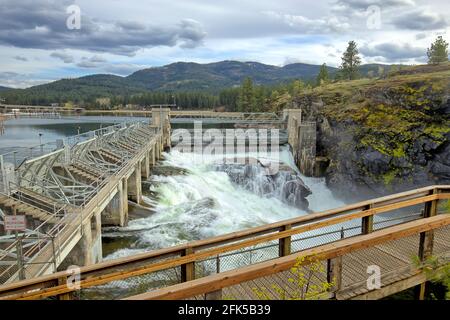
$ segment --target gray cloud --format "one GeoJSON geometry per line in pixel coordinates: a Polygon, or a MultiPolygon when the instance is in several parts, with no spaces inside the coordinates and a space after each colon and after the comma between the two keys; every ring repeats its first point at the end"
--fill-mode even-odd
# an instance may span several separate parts
{"type": "Polygon", "coordinates": [[[0,72],[0,79],[8,79],[13,78],[19,76],[19,74],[15,72],[0,72]]]}
{"type": "Polygon", "coordinates": [[[324,33],[341,32],[349,29],[350,25],[346,21],[342,21],[335,17],[328,17],[321,19],[311,19],[300,15],[282,14],[277,12],[271,11],[264,12],[264,14],[271,19],[282,22],[292,28],[299,30],[301,30],[306,33],[324,33]]]}
{"type": "Polygon", "coordinates": [[[201,44],[206,34],[199,23],[191,19],[182,20],[179,24],[171,26],[159,26],[127,21],[118,21],[114,23],[103,21],[95,21],[81,11],[81,30],[69,30],[66,26],[66,20],[69,16],[66,12],[67,6],[71,4],[71,0],[56,1],[38,0],[31,1],[1,0],[0,5],[0,44],[23,48],[54,49],[62,49],[66,48],[115,53],[121,55],[133,56],[137,50],[143,47],[166,46],[174,46],[179,45],[192,48],[201,44]]]}
{"type": "Polygon", "coordinates": [[[49,79],[41,79],[35,74],[22,74],[14,72],[0,72],[0,85],[13,88],[24,88],[41,84],[46,83],[52,81],[49,79]]]}
{"type": "Polygon", "coordinates": [[[50,56],[61,60],[65,63],[70,63],[74,62],[74,57],[69,54],[62,52],[54,52],[50,54],[50,56]]]}
{"type": "Polygon", "coordinates": [[[20,61],[24,61],[24,62],[29,60],[25,57],[21,56],[15,56],[14,59],[20,61]]]}
{"type": "Polygon", "coordinates": [[[109,63],[105,58],[95,55],[89,58],[85,57],[75,65],[81,68],[88,69],[96,69],[100,72],[109,73],[124,76],[128,75],[138,70],[148,67],[148,66],[129,63],[109,63]]]}
{"type": "Polygon", "coordinates": [[[89,58],[85,57],[83,57],[81,61],[76,64],[78,67],[85,68],[96,68],[100,66],[103,63],[107,62],[107,60],[100,56],[96,55],[93,56],[89,58]]]}
{"type": "Polygon", "coordinates": [[[338,7],[355,9],[358,10],[366,10],[369,6],[373,5],[377,5],[381,8],[387,8],[403,6],[414,6],[416,1],[410,0],[339,0],[335,3],[338,7]]]}
{"type": "Polygon", "coordinates": [[[81,61],[76,64],[76,66],[77,66],[81,68],[97,68],[98,66],[98,64],[93,62],[87,61],[81,61]]]}
{"type": "Polygon", "coordinates": [[[107,60],[100,56],[96,55],[93,56],[88,60],[92,62],[99,63],[106,62],[107,60]]]}
{"type": "Polygon", "coordinates": [[[136,71],[146,68],[148,68],[148,66],[142,65],[123,63],[125,64],[108,64],[101,69],[108,73],[111,73],[124,76],[128,75],[136,71]]]}
{"type": "Polygon", "coordinates": [[[449,24],[447,20],[444,15],[437,14],[435,13],[425,12],[422,10],[418,10],[416,11],[411,11],[397,17],[392,20],[392,24],[398,28],[423,31],[424,30],[433,30],[446,28],[449,24]]]}
{"type": "Polygon", "coordinates": [[[390,43],[382,43],[375,45],[371,46],[365,45],[360,47],[360,51],[364,56],[369,57],[381,57],[383,61],[400,61],[409,59],[414,58],[423,58],[426,54],[426,48],[414,47],[407,43],[406,44],[390,43]]]}
{"type": "Polygon", "coordinates": [[[419,33],[415,35],[415,39],[418,40],[424,39],[428,36],[427,35],[426,33],[419,33]]]}

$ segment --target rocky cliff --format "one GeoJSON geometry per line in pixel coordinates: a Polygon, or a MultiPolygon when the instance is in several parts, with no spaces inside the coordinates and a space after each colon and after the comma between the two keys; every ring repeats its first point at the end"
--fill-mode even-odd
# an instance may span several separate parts
{"type": "Polygon", "coordinates": [[[450,64],[438,66],[426,66],[412,67],[395,73],[383,79],[371,80],[367,79],[329,84],[315,89],[298,98],[295,102],[303,111],[303,121],[317,121],[317,155],[325,157],[329,160],[325,173],[328,185],[342,196],[354,198],[364,198],[368,196],[381,195],[432,184],[450,184],[450,64]]]}

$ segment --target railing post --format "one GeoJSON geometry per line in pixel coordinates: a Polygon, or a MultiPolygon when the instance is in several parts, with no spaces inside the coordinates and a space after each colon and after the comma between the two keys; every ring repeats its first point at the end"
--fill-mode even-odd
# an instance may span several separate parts
{"type": "MultiPolygon", "coordinates": [[[[222,293],[222,289],[220,289],[218,290],[206,293],[205,294],[205,300],[222,300],[223,296],[222,293]]],[[[220,273],[220,257],[221,256],[217,255],[216,260],[216,273],[220,273]]]]}
{"type": "MultiPolygon", "coordinates": [[[[420,261],[423,262],[432,255],[433,250],[434,236],[434,230],[431,230],[420,233],[419,244],[419,249],[418,256],[420,261]]],[[[433,199],[432,201],[426,202],[424,208],[424,212],[423,217],[426,218],[431,217],[437,215],[437,211],[438,201],[433,199]]],[[[426,282],[424,282],[415,288],[415,294],[417,299],[421,300],[425,300],[425,294],[426,282]]],[[[433,189],[431,194],[438,194],[438,189],[433,189]]]]}
{"type": "MultiPolygon", "coordinates": [[[[335,257],[337,258],[327,260],[327,282],[330,283],[334,282],[334,286],[329,290],[334,293],[334,297],[336,297],[336,293],[340,291],[342,287],[342,256],[335,257]]],[[[344,228],[342,228],[341,231],[340,238],[343,239],[344,237],[344,228]]]]}
{"type": "MultiPolygon", "coordinates": [[[[373,215],[366,216],[362,218],[362,226],[361,233],[364,234],[368,234],[372,232],[373,230],[373,223],[374,215],[372,214],[373,215]]],[[[369,205],[365,207],[365,210],[370,210],[373,206],[371,205],[369,205]]]]}
{"type": "MultiPolygon", "coordinates": [[[[432,255],[433,248],[434,234],[434,230],[423,232],[420,234],[419,251],[418,255],[421,261],[423,261],[432,255]]],[[[438,201],[436,200],[425,203],[424,214],[424,218],[435,216],[437,213],[437,209],[438,201]]],[[[438,190],[433,188],[432,194],[437,194],[438,190]]]]}
{"type": "MultiPolygon", "coordinates": [[[[289,255],[290,253],[291,255],[291,236],[283,238],[281,238],[279,240],[279,255],[280,257],[289,255]]],[[[288,230],[289,230],[293,227],[289,224],[284,226],[283,226],[280,231],[281,232],[288,230]]]]}
{"type": "MultiPolygon", "coordinates": [[[[191,262],[181,265],[181,282],[185,282],[196,279],[195,278],[195,262],[191,262]]],[[[182,256],[187,256],[193,254],[194,252],[193,248],[186,248],[182,254],[182,256]]]]}
{"type": "MultiPolygon", "coordinates": [[[[65,293],[57,295],[57,299],[60,300],[72,300],[73,298],[73,292],[69,292],[65,293]]],[[[58,279],[58,285],[68,285],[68,280],[66,276],[59,278],[58,279]]]]}

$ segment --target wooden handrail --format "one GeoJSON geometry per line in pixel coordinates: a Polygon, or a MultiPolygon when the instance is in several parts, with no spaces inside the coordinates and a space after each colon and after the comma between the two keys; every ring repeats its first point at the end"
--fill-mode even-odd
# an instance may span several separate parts
{"type": "Polygon", "coordinates": [[[450,224],[450,215],[439,215],[432,217],[418,220],[391,227],[365,235],[357,236],[303,251],[287,256],[216,274],[188,282],[175,285],[142,294],[129,297],[124,300],[143,300],[184,299],[207,293],[212,292],[237,284],[288,270],[297,263],[299,258],[305,258],[301,264],[306,264],[310,261],[316,259],[322,260],[331,259],[358,250],[376,245],[382,243],[395,240],[442,227],[450,224]]]}
{"type": "MultiPolygon", "coordinates": [[[[284,238],[303,232],[320,228],[355,219],[373,215],[397,209],[440,199],[450,199],[450,186],[430,186],[385,197],[361,202],[340,208],[312,214],[271,224],[232,233],[208,239],[196,241],[172,247],[113,260],[81,268],[81,279],[98,276],[100,274],[109,272],[119,267],[130,265],[132,270],[111,273],[105,276],[101,276],[96,279],[89,279],[85,281],[85,287],[128,277],[165,269],[193,262],[222,253],[236,250],[261,243],[284,238]],[[151,259],[172,256],[180,256],[188,249],[194,249],[195,253],[142,267],[138,267],[131,265],[136,263],[144,263],[151,259]],[[275,233],[287,225],[300,227],[289,229],[275,233]],[[434,190],[447,191],[446,193],[431,194],[434,190]],[[225,243],[233,243],[226,246],[217,247],[225,243]],[[236,242],[247,238],[252,238],[246,241],[236,242]],[[209,250],[204,250],[212,247],[216,247],[209,250]],[[409,200],[399,201],[403,199],[409,200]]],[[[28,289],[54,286],[57,280],[67,276],[67,272],[59,272],[54,274],[0,286],[0,295],[7,295],[20,291],[24,291],[28,289]]]]}

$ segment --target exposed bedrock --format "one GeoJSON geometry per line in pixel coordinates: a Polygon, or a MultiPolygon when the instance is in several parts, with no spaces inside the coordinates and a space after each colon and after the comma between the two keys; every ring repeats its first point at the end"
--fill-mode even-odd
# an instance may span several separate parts
{"type": "Polygon", "coordinates": [[[325,171],[328,186],[338,195],[346,198],[359,199],[388,194],[433,184],[450,184],[450,100],[448,78],[407,82],[403,80],[386,86],[379,84],[346,91],[341,88],[333,92],[324,92],[307,95],[296,103],[303,109],[304,121],[317,121],[317,156],[328,158],[329,164],[325,171]]]}
{"type": "Polygon", "coordinates": [[[289,205],[305,210],[308,210],[309,203],[306,197],[311,194],[311,191],[298,174],[290,167],[280,163],[270,162],[272,163],[263,163],[254,159],[250,159],[246,164],[239,161],[236,163],[227,164],[227,162],[215,165],[215,170],[226,172],[230,178],[232,182],[254,193],[264,197],[274,197],[289,205]]]}

